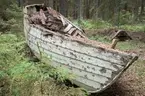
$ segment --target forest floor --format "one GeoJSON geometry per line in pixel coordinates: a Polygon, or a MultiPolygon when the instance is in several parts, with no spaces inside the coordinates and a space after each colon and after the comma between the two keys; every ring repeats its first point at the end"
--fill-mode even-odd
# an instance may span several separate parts
{"type": "MultiPolygon", "coordinates": [[[[81,88],[75,88],[71,86],[67,86],[62,83],[57,82],[53,79],[51,79],[44,81],[39,79],[37,80],[33,80],[31,76],[32,75],[36,74],[37,69],[41,68],[36,66],[38,64],[34,62],[34,65],[32,61],[28,59],[30,58],[25,56],[25,53],[29,54],[29,51],[25,49],[24,44],[25,46],[25,40],[22,34],[17,36],[18,35],[11,33],[7,33],[9,34],[4,34],[0,35],[0,70],[0,96],[26,96],[27,93],[27,96],[86,96],[84,91],[83,93],[81,88]]],[[[136,32],[132,34],[138,34],[136,35],[131,35],[134,36],[139,36],[139,38],[134,39],[130,41],[120,42],[117,45],[117,49],[124,50],[122,51],[132,52],[137,54],[141,57],[136,61],[120,78],[117,82],[110,87],[104,91],[98,94],[92,94],[89,96],[145,96],[145,44],[143,40],[145,37],[144,33],[143,33],[136,32]]],[[[101,32],[97,30],[88,30],[90,31],[86,31],[86,32],[91,39],[99,41],[103,43],[110,44],[111,42],[108,35],[107,35],[109,31],[103,31],[101,32]],[[99,34],[102,33],[104,34],[99,34]]],[[[57,75],[59,74],[54,73],[57,75]]],[[[41,78],[41,73],[40,76],[41,78]]]]}
{"type": "MultiPolygon", "coordinates": [[[[90,96],[145,96],[145,33],[143,32],[127,32],[132,38],[134,40],[130,40],[123,42],[119,42],[117,45],[117,49],[123,50],[123,51],[135,53],[139,55],[139,59],[122,75],[118,81],[109,88],[106,90],[98,94],[93,94],[90,96]]],[[[111,42],[110,38],[108,34],[113,30],[110,31],[106,30],[97,30],[89,31],[91,30],[85,32],[89,35],[89,37],[95,40],[97,40],[104,43],[111,44],[111,42]]]]}

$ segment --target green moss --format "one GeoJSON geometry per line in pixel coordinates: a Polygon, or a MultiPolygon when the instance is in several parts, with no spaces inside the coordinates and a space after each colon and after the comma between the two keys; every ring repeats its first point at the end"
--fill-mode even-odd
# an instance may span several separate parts
{"type": "Polygon", "coordinates": [[[82,20],[81,23],[80,22],[79,24],[77,20],[73,21],[74,23],[75,24],[85,29],[97,29],[108,28],[112,27],[112,24],[102,20],[97,19],[99,20],[82,20]]]}
{"type": "Polygon", "coordinates": [[[138,48],[145,47],[144,43],[137,41],[133,41],[135,40],[132,41],[120,42],[117,44],[117,48],[124,51],[134,50],[138,50],[138,48]]]}
{"type": "Polygon", "coordinates": [[[111,42],[111,40],[106,36],[97,35],[95,36],[91,36],[90,38],[91,40],[95,40],[99,42],[101,42],[105,44],[110,44],[111,42]]]}
{"type": "MultiPolygon", "coordinates": [[[[26,57],[28,52],[28,48],[26,48],[25,40],[15,34],[9,34],[11,33],[7,34],[0,35],[0,82],[2,82],[1,79],[4,78],[8,78],[10,86],[6,86],[10,88],[9,92],[10,91],[11,96],[23,96],[25,93],[25,96],[28,96],[33,93],[32,92],[31,90],[33,89],[35,85],[34,82],[42,82],[39,84],[49,81],[49,79],[53,78],[58,82],[65,82],[66,79],[70,79],[74,78],[74,75],[69,73],[70,72],[66,69],[61,67],[54,68],[50,65],[51,63],[51,57],[50,59],[46,58],[46,54],[42,54],[44,58],[41,60],[47,61],[47,63],[37,62],[33,62],[30,57],[26,57]]],[[[78,90],[80,92],[79,94],[86,94],[80,89],[75,89],[78,90]]],[[[68,89],[64,91],[64,93],[69,91],[74,90],[73,87],[72,89],[68,89]]],[[[57,87],[55,87],[57,91],[57,89],[59,87],[63,85],[58,85],[57,87]]],[[[78,94],[73,92],[69,94],[78,94]]],[[[68,95],[66,96],[70,96],[72,95],[68,95]]],[[[65,86],[66,88],[68,87],[66,86],[65,86]]],[[[48,90],[47,90],[48,92],[50,91],[48,90]]],[[[79,95],[82,96],[84,95],[79,95]]],[[[51,91],[53,91],[52,89],[51,91]]]]}
{"type": "Polygon", "coordinates": [[[73,21],[74,23],[75,24],[81,27],[81,28],[88,29],[94,29],[92,30],[97,29],[103,29],[114,28],[118,28],[118,27],[123,30],[131,31],[140,32],[145,32],[145,25],[142,23],[132,24],[126,23],[119,25],[121,26],[116,26],[109,22],[98,19],[99,20],[82,20],[81,23],[77,23],[79,22],[77,20],[73,21]]]}

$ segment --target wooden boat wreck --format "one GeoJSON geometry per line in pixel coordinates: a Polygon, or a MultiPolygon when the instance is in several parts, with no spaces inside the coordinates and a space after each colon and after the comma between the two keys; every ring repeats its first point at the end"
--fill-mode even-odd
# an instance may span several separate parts
{"type": "Polygon", "coordinates": [[[111,48],[110,45],[106,45],[96,41],[90,40],[85,36],[83,30],[73,24],[67,19],[59,13],[52,9],[48,7],[44,7],[43,5],[36,4],[32,5],[29,5],[24,8],[24,30],[26,38],[27,43],[31,49],[34,54],[39,58],[43,58],[43,53],[47,59],[51,58],[53,62],[52,63],[51,65],[55,67],[59,67],[60,66],[68,69],[70,73],[72,73],[76,75],[76,77],[73,81],[76,85],[80,86],[87,90],[88,92],[93,93],[99,92],[104,90],[114,83],[121,75],[133,62],[137,60],[138,56],[135,56],[137,55],[131,53],[127,53],[114,49],[111,48]]]}

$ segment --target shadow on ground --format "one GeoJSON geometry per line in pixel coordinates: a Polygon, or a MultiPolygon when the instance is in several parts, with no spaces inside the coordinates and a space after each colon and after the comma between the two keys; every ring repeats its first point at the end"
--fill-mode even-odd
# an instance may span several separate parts
{"type": "Polygon", "coordinates": [[[145,61],[139,60],[133,64],[120,78],[119,80],[110,87],[104,91],[98,94],[92,94],[89,96],[145,96],[145,71],[144,72],[145,66],[145,61]]]}
{"type": "Polygon", "coordinates": [[[122,89],[122,85],[118,82],[117,82],[114,84],[109,88],[102,92],[98,94],[91,94],[91,96],[125,96],[125,92],[123,88],[122,89]]]}

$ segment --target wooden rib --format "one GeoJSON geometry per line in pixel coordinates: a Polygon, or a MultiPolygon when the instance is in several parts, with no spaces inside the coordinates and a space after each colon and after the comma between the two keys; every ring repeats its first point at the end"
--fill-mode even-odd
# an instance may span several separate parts
{"type": "Polygon", "coordinates": [[[68,32],[73,26],[71,24],[67,24],[69,25],[64,29],[64,32],[68,32]]]}
{"type": "MultiPolygon", "coordinates": [[[[43,44],[39,41],[34,40],[30,40],[33,41],[33,44],[34,42],[36,46],[36,42],[40,42],[41,44],[40,48],[41,47],[42,47],[46,50],[48,50],[54,53],[55,54],[61,55],[60,57],[60,59],[62,55],[62,57],[67,57],[66,59],[64,58],[64,61],[62,62],[66,62],[67,60],[71,61],[66,64],[73,63],[74,65],[76,61],[78,65],[79,64],[78,66],[77,68],[82,68],[83,67],[83,69],[85,70],[86,69],[90,72],[96,73],[97,71],[99,74],[99,69],[100,71],[103,67],[106,68],[106,72],[108,73],[109,71],[110,75],[112,71],[116,71],[119,69],[116,70],[112,65],[112,69],[111,67],[111,63],[109,65],[109,61],[108,64],[106,61],[100,61],[99,59],[95,58],[94,59],[94,60],[93,59],[91,56],[88,63],[87,60],[88,62],[88,58],[86,61],[81,60],[81,59],[83,55],[83,53],[81,57],[81,54],[80,56],[78,52],[77,54],[75,53],[73,54],[78,55],[79,58],[74,58],[72,54],[72,57],[69,52],[70,51],[69,49],[68,52],[69,53],[64,53],[68,55],[64,55],[62,51],[62,53],[59,52],[59,49],[58,51],[56,50],[51,50],[51,48],[49,48],[49,45],[44,44],[46,43],[43,44]],[[101,63],[102,62],[102,64],[99,64],[102,66],[98,66],[94,63],[94,65],[92,61],[91,63],[92,59],[93,61],[95,60],[98,60],[96,61],[101,63]],[[48,48],[45,47],[45,45],[48,46],[48,48]],[[108,67],[106,66],[110,66],[110,67],[108,67]],[[82,67],[79,67],[80,66],[82,66],[82,67]],[[90,66],[89,68],[87,67],[90,66]],[[111,68],[112,70],[109,69],[111,68]],[[105,64],[107,65],[104,65],[105,64]]],[[[111,76],[105,73],[104,72],[103,76],[106,76],[109,77],[107,76],[111,77],[111,76]]],[[[67,49],[64,49],[64,51],[67,52],[67,51],[65,51],[67,49]]],[[[122,68],[124,67],[119,66],[122,68]]],[[[52,48],[54,49],[56,47],[52,48]]],[[[86,56],[85,58],[87,58],[86,56]]]]}
{"type": "Polygon", "coordinates": [[[111,48],[114,49],[115,49],[116,46],[119,40],[120,39],[113,39],[112,41],[111,48]]]}
{"type": "Polygon", "coordinates": [[[61,20],[64,27],[66,24],[67,24],[63,17],[60,15],[61,20]]]}
{"type": "Polygon", "coordinates": [[[76,30],[76,28],[71,28],[69,32],[67,33],[71,35],[72,33],[72,32],[76,30]]]}

